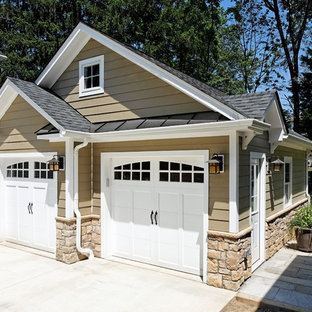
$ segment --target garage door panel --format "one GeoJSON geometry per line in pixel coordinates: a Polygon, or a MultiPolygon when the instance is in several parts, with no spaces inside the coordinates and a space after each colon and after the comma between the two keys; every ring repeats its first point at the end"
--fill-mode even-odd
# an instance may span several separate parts
{"type": "MultiPolygon", "coordinates": [[[[144,157],[143,160],[150,163],[150,181],[134,181],[130,179],[123,179],[123,175],[119,174],[115,177],[116,172],[125,172],[121,161],[116,159],[112,163],[117,165],[111,171],[112,186],[111,193],[111,202],[113,214],[113,255],[124,256],[128,258],[188,272],[195,274],[200,274],[202,251],[203,203],[204,183],[196,183],[193,177],[198,172],[203,175],[202,168],[197,169],[193,166],[203,166],[202,160],[190,156],[185,163],[182,158],[168,157],[168,161],[163,157],[155,157],[150,160],[144,157]],[[183,179],[182,173],[191,174],[191,180],[183,179]],[[171,182],[171,174],[178,174],[180,178],[171,182]],[[169,175],[167,180],[161,179],[160,172],[169,175]]],[[[139,158],[128,158],[127,162],[133,164],[141,162],[139,158]]],[[[132,171],[141,169],[137,164],[138,169],[130,167],[132,171]]]]}
{"type": "Polygon", "coordinates": [[[133,191],[133,201],[134,209],[142,209],[148,211],[150,211],[150,204],[152,203],[153,197],[153,193],[150,191],[133,191]]]}
{"type": "Polygon", "coordinates": [[[132,192],[128,190],[120,189],[117,188],[116,190],[115,187],[112,193],[112,204],[113,206],[124,207],[128,208],[132,203],[132,192]]]}
{"type": "Polygon", "coordinates": [[[17,191],[18,201],[18,209],[20,225],[19,227],[20,231],[19,239],[23,242],[29,242],[33,240],[33,220],[32,216],[29,212],[28,208],[30,201],[31,188],[27,186],[19,186],[17,187],[18,193],[17,191]]]}
{"type": "Polygon", "coordinates": [[[179,260],[180,258],[179,253],[180,255],[179,249],[179,245],[178,247],[176,243],[174,244],[168,244],[161,242],[159,244],[159,248],[158,259],[160,263],[166,263],[174,266],[178,266],[180,261],[179,260]]]}
{"type": "Polygon", "coordinates": [[[177,213],[179,212],[179,208],[180,198],[179,193],[160,192],[158,195],[159,201],[159,209],[162,213],[165,212],[173,213],[177,213]]]}
{"type": "Polygon", "coordinates": [[[17,187],[13,185],[6,185],[5,189],[5,193],[7,206],[6,205],[7,223],[7,232],[8,238],[14,239],[18,240],[18,204],[17,191],[17,187]]]}
{"type": "Polygon", "coordinates": [[[197,245],[196,247],[196,245],[192,247],[189,246],[185,246],[183,250],[183,266],[192,270],[198,274],[200,273],[199,270],[200,266],[201,252],[200,246],[197,245]]]}
{"type": "Polygon", "coordinates": [[[5,204],[7,231],[6,233],[7,239],[32,247],[54,252],[56,247],[55,241],[57,236],[55,235],[56,229],[55,220],[57,209],[57,186],[56,175],[49,174],[46,159],[42,158],[38,159],[28,159],[22,158],[8,159],[4,161],[3,166],[5,170],[3,171],[5,187],[5,204]]]}
{"type": "Polygon", "coordinates": [[[199,194],[185,194],[184,192],[183,197],[183,202],[184,214],[193,215],[198,215],[198,216],[202,217],[203,213],[203,196],[199,194]]]}
{"type": "Polygon", "coordinates": [[[49,221],[48,223],[49,218],[48,213],[49,205],[46,205],[47,199],[47,187],[45,186],[42,187],[36,186],[33,189],[33,208],[32,206],[34,221],[34,243],[43,246],[47,246],[49,243],[49,221]]]}

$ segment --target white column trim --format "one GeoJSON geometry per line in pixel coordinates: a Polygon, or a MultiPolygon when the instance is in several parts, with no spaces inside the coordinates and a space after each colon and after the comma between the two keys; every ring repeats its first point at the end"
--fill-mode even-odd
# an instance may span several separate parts
{"type": "Polygon", "coordinates": [[[239,137],[238,132],[234,131],[229,134],[229,233],[237,233],[239,230],[239,137]]]}
{"type": "Polygon", "coordinates": [[[65,160],[66,164],[65,169],[65,185],[66,183],[65,192],[65,217],[68,218],[73,218],[74,216],[74,209],[73,211],[74,205],[74,143],[72,139],[67,139],[65,142],[65,160]]]}

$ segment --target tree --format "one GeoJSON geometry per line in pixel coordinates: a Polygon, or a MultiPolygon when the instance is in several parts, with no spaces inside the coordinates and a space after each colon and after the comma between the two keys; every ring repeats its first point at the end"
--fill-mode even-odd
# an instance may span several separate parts
{"type": "Polygon", "coordinates": [[[301,132],[305,134],[312,140],[312,50],[310,47],[307,51],[306,55],[302,57],[303,64],[305,65],[306,69],[303,73],[300,83],[300,98],[301,108],[300,112],[301,120],[300,124],[301,126],[301,132]]]}
{"type": "Polygon", "coordinates": [[[235,71],[235,76],[237,80],[241,82],[243,88],[242,92],[252,93],[256,92],[259,86],[274,86],[276,82],[275,77],[279,75],[276,69],[276,64],[280,57],[280,52],[276,49],[272,49],[274,39],[274,35],[270,30],[271,25],[266,17],[268,12],[258,0],[235,0],[233,7],[228,8],[226,12],[227,16],[226,26],[222,30],[223,32],[221,36],[223,47],[221,52],[224,56],[224,62],[220,64],[229,71],[235,71]]]}
{"type": "MultiPolygon", "coordinates": [[[[300,54],[303,41],[308,28],[309,23],[312,16],[312,0],[263,0],[264,4],[273,14],[272,20],[277,30],[281,46],[283,50],[285,59],[284,64],[286,65],[290,75],[290,88],[292,95],[294,122],[294,130],[300,132],[300,86],[299,82],[300,74],[300,54]]],[[[277,41],[277,47],[279,44],[277,41]]]]}

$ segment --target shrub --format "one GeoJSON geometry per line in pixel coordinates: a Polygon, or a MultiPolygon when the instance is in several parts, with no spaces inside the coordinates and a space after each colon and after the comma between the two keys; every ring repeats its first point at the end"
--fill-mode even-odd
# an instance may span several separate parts
{"type": "Polygon", "coordinates": [[[289,226],[291,229],[294,228],[305,228],[312,229],[312,205],[308,205],[310,206],[305,207],[298,211],[296,213],[293,219],[289,222],[289,226]]]}

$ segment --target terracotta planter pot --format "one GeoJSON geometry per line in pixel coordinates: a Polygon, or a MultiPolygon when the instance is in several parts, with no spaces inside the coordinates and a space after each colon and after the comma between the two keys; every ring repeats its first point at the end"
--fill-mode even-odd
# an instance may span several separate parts
{"type": "Polygon", "coordinates": [[[296,229],[297,248],[302,251],[312,252],[312,229],[300,228],[296,229]]]}

